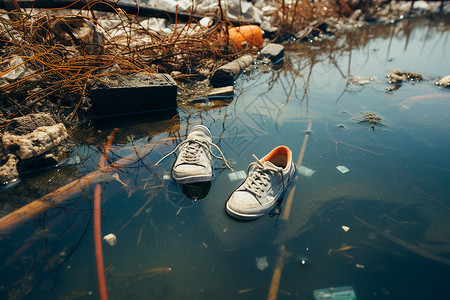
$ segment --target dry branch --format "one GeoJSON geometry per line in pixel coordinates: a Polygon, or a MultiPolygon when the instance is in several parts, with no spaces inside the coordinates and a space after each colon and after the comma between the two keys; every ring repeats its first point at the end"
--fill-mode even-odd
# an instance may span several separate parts
{"type": "Polygon", "coordinates": [[[93,186],[96,183],[112,180],[114,173],[124,170],[138,161],[150,153],[156,146],[155,144],[148,144],[144,146],[136,153],[123,158],[97,171],[91,173],[68,184],[32,202],[1,218],[0,219],[0,232],[8,230],[33,218],[49,209],[62,204],[69,199],[77,195],[81,191],[93,186]]]}

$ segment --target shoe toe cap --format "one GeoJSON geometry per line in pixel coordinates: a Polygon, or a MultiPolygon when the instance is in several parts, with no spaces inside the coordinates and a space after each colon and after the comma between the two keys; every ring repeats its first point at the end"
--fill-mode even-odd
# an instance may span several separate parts
{"type": "Polygon", "coordinates": [[[235,191],[227,201],[227,209],[231,212],[235,214],[239,215],[243,217],[253,217],[265,213],[266,209],[265,205],[261,205],[255,197],[255,196],[250,193],[243,191],[235,191]]]}
{"type": "Polygon", "coordinates": [[[178,165],[172,169],[172,174],[173,176],[176,180],[186,178],[190,178],[201,177],[208,178],[212,177],[212,170],[213,169],[202,166],[196,165],[178,165]]]}

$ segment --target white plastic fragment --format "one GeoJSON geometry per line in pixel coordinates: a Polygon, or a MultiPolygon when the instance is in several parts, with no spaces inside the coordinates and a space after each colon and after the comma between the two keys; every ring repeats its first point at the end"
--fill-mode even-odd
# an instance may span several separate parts
{"type": "Polygon", "coordinates": [[[74,157],[69,157],[66,162],[66,164],[71,165],[75,165],[81,163],[81,158],[78,156],[72,156],[74,157]]]}
{"type": "Polygon", "coordinates": [[[108,234],[103,237],[103,240],[109,244],[110,246],[114,246],[116,244],[117,240],[116,236],[112,233],[108,234]]]}
{"type": "Polygon", "coordinates": [[[246,178],[246,172],[242,170],[240,171],[238,171],[228,174],[228,176],[230,180],[231,181],[235,181],[237,180],[246,178]]]}
{"type": "Polygon", "coordinates": [[[256,264],[258,269],[262,271],[268,267],[269,266],[267,258],[267,256],[263,256],[265,257],[257,257],[256,260],[256,264]]]}
{"type": "Polygon", "coordinates": [[[199,22],[199,24],[203,27],[207,27],[205,28],[212,26],[214,22],[215,21],[211,18],[209,17],[206,17],[202,18],[199,22]]]}
{"type": "Polygon", "coordinates": [[[316,171],[306,167],[302,165],[297,169],[299,175],[301,175],[307,177],[312,177],[312,176],[316,171]]]}
{"type": "Polygon", "coordinates": [[[127,186],[127,184],[123,182],[120,178],[118,173],[115,173],[111,176],[124,186],[127,186]]]}
{"type": "Polygon", "coordinates": [[[336,167],[341,173],[345,173],[349,172],[349,169],[347,167],[343,166],[338,166],[336,167]]]}
{"type": "Polygon", "coordinates": [[[350,227],[343,225],[341,228],[346,232],[350,230],[350,227]]]}

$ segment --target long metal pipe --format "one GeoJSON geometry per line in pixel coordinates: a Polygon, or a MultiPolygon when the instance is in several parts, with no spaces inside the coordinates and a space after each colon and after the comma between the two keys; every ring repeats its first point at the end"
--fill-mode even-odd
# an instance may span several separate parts
{"type": "MultiPolygon", "coordinates": [[[[65,8],[63,9],[82,9],[82,8],[106,12],[114,12],[120,9],[124,11],[128,14],[144,17],[154,17],[167,19],[173,22],[177,19],[177,21],[186,22],[193,19],[198,20],[202,19],[205,16],[181,12],[172,12],[144,6],[119,3],[107,0],[80,0],[76,1],[60,0],[26,0],[22,1],[18,0],[0,0],[0,9],[11,10],[15,9],[14,1],[21,8],[57,9],[65,8]]],[[[238,25],[245,22],[241,22],[233,21],[227,20],[234,25],[238,25]]],[[[216,19],[220,19],[218,15],[216,19]]]]}

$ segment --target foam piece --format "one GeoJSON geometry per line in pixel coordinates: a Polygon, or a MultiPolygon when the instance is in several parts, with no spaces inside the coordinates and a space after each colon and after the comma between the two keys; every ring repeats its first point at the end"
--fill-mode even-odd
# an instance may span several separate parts
{"type": "Polygon", "coordinates": [[[7,133],[3,134],[3,144],[6,150],[23,160],[38,156],[46,152],[59,145],[62,141],[68,137],[67,131],[65,127],[62,123],[58,123],[58,124],[51,126],[38,127],[31,133],[23,135],[15,135],[7,133]]]}

